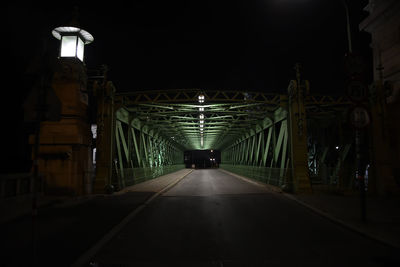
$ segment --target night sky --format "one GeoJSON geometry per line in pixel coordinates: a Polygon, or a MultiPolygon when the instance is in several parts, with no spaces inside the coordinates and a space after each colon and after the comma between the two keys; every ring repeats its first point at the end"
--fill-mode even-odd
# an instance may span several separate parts
{"type": "MultiPolygon", "coordinates": [[[[3,96],[10,105],[2,105],[2,121],[8,128],[9,142],[19,142],[19,148],[9,144],[2,147],[9,153],[8,159],[20,159],[18,155],[25,149],[24,136],[17,133],[25,128],[22,122],[22,103],[29,90],[36,68],[40,63],[43,47],[47,47],[47,53],[57,58],[58,42],[51,34],[52,29],[69,21],[75,4],[79,7],[81,27],[90,32],[95,38],[94,42],[85,48],[85,62],[88,69],[96,68],[102,64],[108,65],[111,79],[119,91],[126,91],[150,89],[187,88],[256,90],[285,93],[290,79],[294,78],[293,66],[297,62],[302,63],[304,76],[311,81],[311,93],[342,93],[344,84],[343,58],[347,51],[347,42],[345,12],[340,0],[262,0],[220,1],[214,0],[188,1],[132,1],[130,5],[118,4],[114,1],[87,3],[69,1],[70,5],[60,4],[51,6],[37,1],[26,5],[10,2],[3,10],[3,30],[9,42],[3,42],[6,62],[10,71],[3,79],[3,96]]],[[[367,0],[348,0],[352,25],[353,49],[365,56],[367,62],[371,63],[370,35],[358,32],[358,24],[367,14],[361,10],[367,4],[367,0]]]]}

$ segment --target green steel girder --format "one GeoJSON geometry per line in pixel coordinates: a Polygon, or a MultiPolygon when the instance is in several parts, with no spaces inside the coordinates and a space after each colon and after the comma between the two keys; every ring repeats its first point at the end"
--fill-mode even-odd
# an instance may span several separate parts
{"type": "Polygon", "coordinates": [[[279,95],[256,92],[221,91],[190,89],[186,90],[170,90],[163,92],[157,91],[135,92],[119,95],[116,100],[119,104],[121,121],[126,121],[128,117],[134,118],[150,128],[157,129],[158,133],[168,140],[172,140],[179,144],[185,149],[220,149],[227,143],[240,137],[249,129],[260,123],[267,117],[271,117],[274,111],[279,107],[281,99],[279,95]],[[199,95],[205,95],[205,100],[202,104],[198,100],[199,95]]]}
{"type": "Polygon", "coordinates": [[[262,122],[249,129],[238,138],[237,136],[222,152],[223,169],[224,168],[237,172],[238,169],[245,170],[243,174],[252,176],[251,172],[265,172],[267,169],[266,178],[265,182],[269,183],[270,179],[274,179],[276,185],[282,185],[288,182],[286,178],[286,172],[290,160],[289,151],[289,136],[287,120],[288,113],[282,109],[277,109],[272,118],[267,118],[262,122]]]}
{"type": "Polygon", "coordinates": [[[118,180],[116,183],[119,188],[123,188],[138,181],[147,177],[155,177],[171,170],[178,168],[173,166],[183,166],[183,147],[176,141],[164,138],[159,132],[143,124],[137,119],[126,120],[125,112],[121,110],[116,111],[115,132],[115,145],[116,149],[114,163],[114,169],[117,175],[118,180]],[[141,172],[141,176],[136,173],[141,172]],[[146,170],[148,170],[146,175],[146,170]]]}
{"type": "MultiPolygon", "coordinates": [[[[295,106],[290,100],[294,91],[289,91],[288,95],[267,94],[259,92],[248,92],[190,89],[176,90],[132,92],[117,95],[115,100],[117,108],[116,117],[122,124],[130,125],[131,129],[126,135],[122,126],[117,125],[116,136],[120,139],[115,141],[119,148],[115,151],[119,158],[126,158],[126,162],[122,163],[118,162],[120,169],[127,166],[139,166],[146,167],[163,165],[173,161],[175,148],[179,151],[198,149],[218,149],[222,151],[223,160],[229,164],[279,169],[278,173],[280,178],[284,177],[284,172],[292,162],[292,156],[289,152],[290,140],[294,130],[290,130],[290,122],[288,118],[289,105],[295,106]],[[200,103],[198,97],[204,95],[204,100],[200,103]],[[130,154],[129,149],[134,149],[135,153],[130,154]],[[166,149],[160,150],[160,146],[166,149]]],[[[349,103],[348,99],[344,97],[322,96],[312,96],[306,95],[302,101],[308,117],[319,116],[326,116],[345,109],[349,103]]]]}
{"type": "MultiPolygon", "coordinates": [[[[271,116],[279,107],[287,105],[288,95],[271,94],[260,92],[249,92],[226,90],[178,89],[180,90],[150,91],[142,91],[118,94],[115,101],[119,107],[124,109],[125,113],[139,120],[148,127],[158,129],[160,134],[181,144],[184,149],[199,149],[222,148],[239,138],[246,130],[254,127],[267,117],[271,116]],[[201,147],[201,132],[199,128],[201,120],[199,114],[204,114],[203,135],[204,143],[201,147]],[[204,103],[199,103],[198,95],[205,95],[204,103]],[[196,134],[196,126],[198,129],[196,134]]],[[[325,114],[347,106],[350,101],[345,97],[307,95],[305,99],[307,112],[318,114],[325,114]]]]}

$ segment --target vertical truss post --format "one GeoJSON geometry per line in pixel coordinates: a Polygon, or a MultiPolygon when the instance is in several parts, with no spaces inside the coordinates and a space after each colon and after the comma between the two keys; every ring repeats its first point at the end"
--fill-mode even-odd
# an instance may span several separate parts
{"type": "Polygon", "coordinates": [[[255,132],[254,131],[254,135],[250,137],[249,138],[249,143],[251,139],[252,143],[251,141],[252,145],[251,146],[250,156],[249,160],[248,165],[253,165],[254,152],[255,150],[256,136],[257,136],[255,132]]]}
{"type": "Polygon", "coordinates": [[[127,160],[131,167],[132,169],[134,165],[132,159],[132,139],[131,135],[132,133],[130,129],[131,129],[131,125],[129,124],[128,123],[127,138],[128,155],[128,156],[127,160]]]}
{"type": "Polygon", "coordinates": [[[277,167],[279,156],[279,155],[283,153],[279,153],[283,150],[282,147],[283,141],[286,129],[286,124],[284,120],[281,124],[281,125],[280,129],[277,143],[274,149],[273,166],[273,167],[277,167]]]}
{"type": "Polygon", "coordinates": [[[130,128],[132,134],[131,135],[133,140],[135,152],[136,153],[137,163],[139,167],[142,167],[142,162],[140,153],[138,144],[137,143],[135,131],[133,127],[130,128]]]}
{"type": "Polygon", "coordinates": [[[246,165],[248,164],[249,154],[248,150],[250,149],[250,137],[248,136],[246,136],[245,143],[245,147],[242,152],[244,155],[244,164],[246,165]]]}
{"type": "Polygon", "coordinates": [[[263,158],[265,147],[265,129],[262,129],[262,136],[260,145],[259,160],[258,164],[261,168],[261,166],[266,167],[264,166],[263,165],[263,158]]]}
{"type": "Polygon", "coordinates": [[[269,152],[270,146],[271,137],[273,130],[273,126],[272,126],[268,128],[268,133],[267,140],[265,145],[265,149],[262,151],[264,151],[262,159],[262,166],[264,167],[266,166],[267,158],[269,152]]]}
{"type": "MultiPolygon", "coordinates": [[[[115,134],[116,146],[117,150],[118,162],[119,169],[118,174],[119,172],[118,179],[119,177],[118,182],[120,188],[124,188],[125,186],[125,175],[124,171],[123,160],[121,150],[121,141],[122,143],[126,142],[121,134],[120,128],[122,131],[121,123],[120,121],[116,121],[115,134]],[[119,135],[118,133],[119,131],[119,135]]],[[[124,150],[125,150],[125,146],[123,145],[124,150]]]]}
{"type": "Polygon", "coordinates": [[[151,168],[154,167],[154,159],[152,145],[152,139],[150,135],[149,134],[145,137],[147,138],[146,142],[147,146],[147,151],[149,163],[149,165],[151,168]]]}
{"type": "Polygon", "coordinates": [[[261,130],[258,135],[259,135],[258,140],[257,148],[256,151],[255,155],[255,159],[253,163],[254,166],[257,166],[260,161],[259,157],[263,138],[264,138],[263,130],[261,130]]]}
{"type": "Polygon", "coordinates": [[[238,149],[238,143],[234,143],[236,144],[233,147],[233,161],[234,165],[237,165],[238,163],[239,152],[238,149]]]}
{"type": "Polygon", "coordinates": [[[238,165],[242,165],[243,164],[243,160],[244,156],[242,152],[244,144],[244,140],[243,139],[239,141],[238,146],[238,165]]]}
{"type": "Polygon", "coordinates": [[[287,120],[283,120],[285,121],[282,121],[282,125],[281,128],[283,128],[284,133],[283,131],[284,138],[283,136],[282,152],[280,170],[280,180],[282,183],[282,179],[285,172],[286,162],[287,147],[288,139],[288,133],[287,120]]]}
{"type": "Polygon", "coordinates": [[[143,131],[141,131],[142,149],[143,147],[144,157],[144,167],[149,166],[150,166],[149,161],[148,153],[147,150],[146,139],[145,135],[143,131]]]}
{"type": "Polygon", "coordinates": [[[127,164],[133,167],[130,161],[130,157],[129,148],[126,141],[121,122],[117,121],[117,129],[118,129],[121,140],[122,145],[125,157],[127,164]]]}

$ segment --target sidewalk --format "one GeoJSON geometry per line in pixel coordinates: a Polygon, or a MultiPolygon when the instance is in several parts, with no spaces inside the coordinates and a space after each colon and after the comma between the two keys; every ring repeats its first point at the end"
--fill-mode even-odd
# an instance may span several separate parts
{"type": "MultiPolygon", "coordinates": [[[[14,198],[0,200],[0,215],[1,213],[0,221],[0,225],[7,222],[32,213],[32,195],[25,195],[27,196],[12,197],[14,198]]],[[[77,200],[77,198],[72,199],[71,197],[68,198],[66,197],[44,196],[38,195],[37,200],[37,205],[39,208],[43,208],[59,203],[69,200],[77,200]]]]}
{"type": "Polygon", "coordinates": [[[131,186],[125,188],[116,194],[120,194],[128,192],[159,192],[169,185],[174,183],[178,181],[182,177],[186,175],[192,171],[192,169],[184,169],[165,175],[161,176],[157,178],[153,179],[131,186]]]}
{"type": "Polygon", "coordinates": [[[320,190],[316,187],[313,188],[314,194],[305,195],[299,195],[284,193],[279,187],[268,185],[252,179],[224,170],[219,169],[239,178],[266,188],[284,196],[310,209],[316,213],[326,218],[351,230],[380,242],[400,249],[400,196],[384,197],[367,197],[366,204],[366,211],[367,223],[361,221],[361,205],[359,195],[356,193],[352,195],[342,195],[324,190],[320,190]]]}
{"type": "MultiPolygon", "coordinates": [[[[40,209],[50,207],[56,205],[70,205],[79,204],[99,196],[107,197],[120,195],[129,192],[158,192],[168,185],[175,182],[179,178],[185,174],[189,173],[190,169],[183,169],[178,171],[149,180],[142,183],[127,187],[111,195],[94,194],[90,195],[72,197],[70,196],[47,196],[38,194],[37,199],[37,207],[40,209]]],[[[8,222],[23,216],[30,215],[32,212],[32,195],[27,195],[25,196],[15,197],[7,199],[0,199],[0,224],[8,222]]]]}
{"type": "Polygon", "coordinates": [[[181,180],[184,176],[193,170],[184,169],[179,171],[153,179],[137,185],[132,186],[111,195],[93,195],[77,198],[63,198],[40,197],[38,214],[34,229],[31,218],[31,198],[4,200],[1,205],[2,219],[0,230],[0,249],[4,255],[0,260],[0,266],[31,266],[33,261],[32,254],[32,228],[35,233],[37,256],[37,266],[70,266],[78,258],[106,235],[130,214],[138,208],[144,205],[181,180]],[[7,210],[11,214],[4,214],[7,210]]]}
{"type": "Polygon", "coordinates": [[[342,195],[324,192],[319,192],[315,190],[313,195],[297,195],[283,194],[286,196],[311,209],[315,212],[323,216],[352,230],[376,240],[400,249],[400,196],[384,197],[367,197],[366,202],[366,214],[367,220],[364,224],[361,219],[361,204],[359,194],[349,195],[342,195]]]}

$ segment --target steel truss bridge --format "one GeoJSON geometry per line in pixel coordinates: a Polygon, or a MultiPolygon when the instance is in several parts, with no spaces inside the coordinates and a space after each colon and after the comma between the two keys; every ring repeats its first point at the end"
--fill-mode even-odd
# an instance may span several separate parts
{"type": "Polygon", "coordinates": [[[312,182],[334,183],[341,186],[351,186],[352,169],[347,167],[347,177],[338,175],[347,161],[352,150],[353,139],[352,130],[342,127],[346,122],[346,115],[351,103],[347,97],[342,96],[310,95],[308,81],[301,80],[299,73],[296,80],[290,81],[287,94],[273,94],[262,92],[192,89],[141,91],[117,94],[112,82],[94,86],[97,96],[97,122],[98,126],[97,149],[97,171],[95,185],[95,191],[103,191],[106,184],[112,184],[119,189],[184,167],[183,156],[185,150],[220,150],[222,159],[221,168],[297,192],[310,192],[312,182]],[[337,155],[333,165],[329,165],[329,156],[334,151],[337,155]]]}

